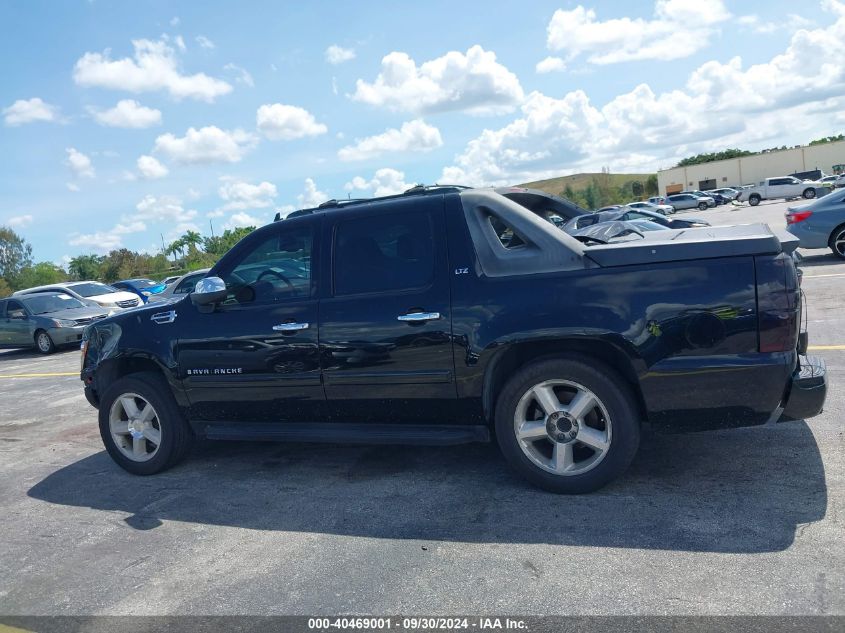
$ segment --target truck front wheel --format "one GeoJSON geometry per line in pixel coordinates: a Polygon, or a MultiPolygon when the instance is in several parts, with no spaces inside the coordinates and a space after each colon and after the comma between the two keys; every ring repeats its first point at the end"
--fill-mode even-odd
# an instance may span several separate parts
{"type": "Polygon", "coordinates": [[[816,197],[816,192],[814,188],[808,188],[803,191],[803,198],[807,199],[811,199],[816,197]]]}
{"type": "Polygon", "coordinates": [[[751,195],[749,198],[749,204],[752,206],[756,206],[760,203],[761,199],[760,195],[751,195]]]}
{"type": "Polygon", "coordinates": [[[190,447],[192,434],[188,424],[182,415],[165,380],[155,372],[141,372],[120,378],[106,389],[100,401],[99,412],[99,430],[106,449],[114,461],[125,470],[135,475],[151,475],[162,471],[180,462],[190,447]]]}
{"type": "Polygon", "coordinates": [[[640,431],[636,405],[629,388],[611,369],[584,357],[574,355],[533,363],[519,370],[507,383],[497,401],[495,413],[496,436],[501,450],[512,468],[532,484],[555,493],[580,494],[594,491],[620,476],[628,467],[635,456],[639,443],[640,431]]]}

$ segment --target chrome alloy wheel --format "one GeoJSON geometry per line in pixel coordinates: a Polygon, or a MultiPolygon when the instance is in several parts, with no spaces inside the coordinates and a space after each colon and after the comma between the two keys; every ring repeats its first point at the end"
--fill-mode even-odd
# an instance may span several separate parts
{"type": "Polygon", "coordinates": [[[41,352],[46,353],[50,351],[52,344],[51,340],[49,336],[46,332],[41,332],[37,337],[36,343],[38,347],[41,352]]]}
{"type": "Polygon", "coordinates": [[[845,258],[845,230],[841,230],[831,241],[832,245],[834,249],[840,257],[845,258]]]}
{"type": "Polygon", "coordinates": [[[525,455],[537,466],[553,474],[564,476],[580,475],[597,466],[606,456],[612,442],[612,426],[610,417],[605,406],[594,393],[582,385],[568,380],[549,380],[538,384],[527,391],[518,402],[514,416],[514,430],[519,445],[525,455]]]}
{"type": "Polygon", "coordinates": [[[133,461],[138,462],[148,461],[158,452],[161,440],[161,431],[158,416],[152,405],[140,395],[133,393],[126,393],[115,399],[109,413],[109,427],[114,443],[124,456],[133,461]]]}

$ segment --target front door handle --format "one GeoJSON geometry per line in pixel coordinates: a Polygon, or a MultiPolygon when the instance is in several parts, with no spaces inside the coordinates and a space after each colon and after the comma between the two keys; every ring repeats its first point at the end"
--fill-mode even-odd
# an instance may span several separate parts
{"type": "Polygon", "coordinates": [[[294,322],[290,323],[284,323],[273,326],[272,328],[274,331],[289,332],[304,330],[309,328],[309,323],[299,323],[294,322]]]}
{"type": "Polygon", "coordinates": [[[440,319],[441,317],[440,312],[418,312],[398,316],[397,320],[405,322],[417,323],[440,319]]]}

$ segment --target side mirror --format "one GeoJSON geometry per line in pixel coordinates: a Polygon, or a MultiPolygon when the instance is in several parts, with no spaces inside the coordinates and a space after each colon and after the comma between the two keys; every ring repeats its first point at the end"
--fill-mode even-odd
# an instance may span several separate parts
{"type": "Polygon", "coordinates": [[[190,294],[192,303],[199,306],[209,306],[222,301],[227,297],[228,291],[223,280],[218,277],[207,277],[198,281],[195,287],[194,292],[190,294]]]}

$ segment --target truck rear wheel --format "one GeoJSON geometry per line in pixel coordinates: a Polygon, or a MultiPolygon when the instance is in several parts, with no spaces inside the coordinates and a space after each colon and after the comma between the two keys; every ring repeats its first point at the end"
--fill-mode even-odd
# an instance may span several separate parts
{"type": "Polygon", "coordinates": [[[610,368],[586,358],[574,355],[533,363],[519,370],[506,384],[496,404],[495,421],[497,439],[504,456],[515,471],[534,485],[555,493],[579,494],[597,490],[622,474],[634,459],[639,443],[640,431],[636,405],[628,387],[610,368]]]}
{"type": "Polygon", "coordinates": [[[814,188],[808,188],[803,191],[803,198],[807,199],[811,199],[816,197],[816,192],[814,188]]]}
{"type": "Polygon", "coordinates": [[[752,206],[756,206],[760,203],[761,199],[760,195],[751,195],[749,198],[749,204],[752,206]]]}
{"type": "Polygon", "coordinates": [[[192,435],[189,425],[182,415],[165,380],[155,372],[141,372],[120,378],[105,390],[99,406],[99,426],[101,437],[108,452],[115,462],[130,473],[138,475],[151,475],[171,467],[183,459],[191,444],[192,435]]]}

